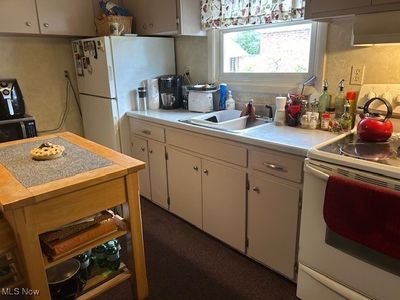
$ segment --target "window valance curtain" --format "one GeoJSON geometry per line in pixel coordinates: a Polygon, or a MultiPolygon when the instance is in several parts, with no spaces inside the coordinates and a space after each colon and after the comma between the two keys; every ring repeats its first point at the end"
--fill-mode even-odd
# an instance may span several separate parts
{"type": "Polygon", "coordinates": [[[229,27],[228,26],[254,24],[263,24],[284,21],[290,21],[304,18],[304,14],[305,0],[201,0],[201,21],[204,29],[229,27]]]}

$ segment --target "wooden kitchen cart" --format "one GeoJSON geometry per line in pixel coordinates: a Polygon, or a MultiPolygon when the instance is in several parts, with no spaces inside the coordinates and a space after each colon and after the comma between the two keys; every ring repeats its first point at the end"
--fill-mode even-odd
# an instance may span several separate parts
{"type": "MultiPolygon", "coordinates": [[[[128,242],[132,249],[128,254],[132,255],[128,268],[122,265],[120,274],[82,294],[78,299],[91,299],[108,289],[130,278],[135,288],[137,299],[145,299],[148,294],[148,286],[145,263],[138,184],[138,171],[144,168],[144,163],[92,142],[71,133],[62,133],[0,144],[0,150],[4,147],[35,141],[45,141],[52,138],[60,138],[74,145],[87,150],[111,162],[110,165],[88,171],[72,176],[27,188],[19,182],[7,168],[0,164],[0,207],[5,217],[13,229],[24,265],[25,272],[25,282],[31,289],[40,290],[40,294],[33,299],[51,299],[46,275],[46,269],[107,241],[127,234],[128,242]],[[43,255],[39,240],[39,235],[77,220],[123,204],[130,214],[123,222],[127,225],[119,230],[80,246],[75,250],[60,258],[50,261],[43,255]]],[[[99,282],[99,278],[95,277],[87,282],[86,286],[94,286],[99,282]]]]}

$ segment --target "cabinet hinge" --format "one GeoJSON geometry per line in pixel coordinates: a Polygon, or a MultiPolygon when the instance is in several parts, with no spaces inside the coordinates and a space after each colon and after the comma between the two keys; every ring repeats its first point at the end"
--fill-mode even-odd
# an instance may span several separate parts
{"type": "Polygon", "coordinates": [[[297,261],[294,265],[294,273],[296,274],[298,271],[298,265],[297,261]]]}
{"type": "Polygon", "coordinates": [[[168,154],[169,153],[165,152],[165,159],[168,160],[168,154]]]}
{"type": "Polygon", "coordinates": [[[170,197],[168,195],[167,200],[167,204],[170,205],[170,197]]]}
{"type": "Polygon", "coordinates": [[[245,243],[245,248],[247,249],[249,246],[249,240],[246,236],[245,243]]]}
{"type": "Polygon", "coordinates": [[[298,202],[298,206],[301,210],[302,206],[302,199],[300,198],[298,202]]]}
{"type": "Polygon", "coordinates": [[[249,180],[250,179],[246,178],[246,190],[250,191],[248,190],[250,190],[250,185],[249,180]]]}
{"type": "Polygon", "coordinates": [[[180,21],[178,16],[176,19],[176,24],[179,25],[180,21]]]}

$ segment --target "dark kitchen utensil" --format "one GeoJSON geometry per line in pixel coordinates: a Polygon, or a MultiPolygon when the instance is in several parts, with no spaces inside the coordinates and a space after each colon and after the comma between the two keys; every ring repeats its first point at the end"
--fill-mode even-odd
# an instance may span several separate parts
{"type": "Polygon", "coordinates": [[[302,87],[301,94],[299,95],[303,96],[305,86],[311,85],[314,81],[316,78],[316,76],[314,75],[312,76],[305,81],[304,82],[302,87]]]}
{"type": "Polygon", "coordinates": [[[80,268],[80,264],[79,260],[75,259],[70,259],[55,266],[51,268],[46,271],[51,296],[53,300],[71,300],[76,298],[80,290],[81,283],[78,276],[78,272],[80,268]]]}

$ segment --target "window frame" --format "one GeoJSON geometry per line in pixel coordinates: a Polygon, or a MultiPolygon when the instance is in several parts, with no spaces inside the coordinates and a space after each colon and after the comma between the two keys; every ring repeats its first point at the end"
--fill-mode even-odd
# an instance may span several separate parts
{"type": "Polygon", "coordinates": [[[225,82],[239,91],[246,91],[263,92],[268,91],[279,92],[286,91],[290,88],[296,87],[312,75],[317,75],[317,85],[322,81],[324,65],[324,58],[327,35],[327,24],[313,21],[303,20],[299,21],[287,22],[258,25],[252,25],[236,27],[226,29],[212,30],[208,32],[209,65],[208,63],[209,71],[208,78],[210,82],[225,82]],[[265,28],[297,25],[306,23],[312,23],[312,32],[310,44],[310,51],[309,68],[308,73],[223,73],[223,34],[233,32],[265,28]]]}

